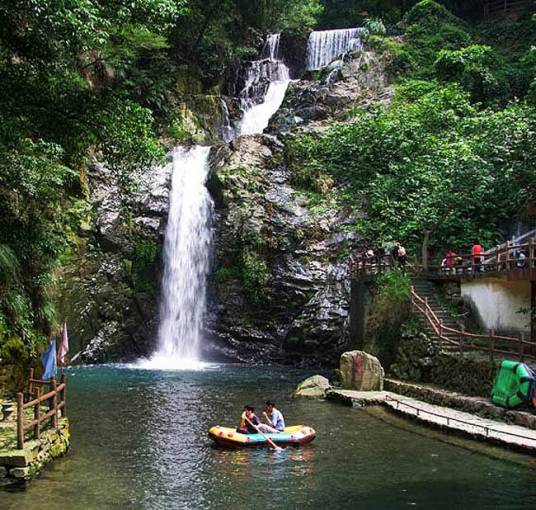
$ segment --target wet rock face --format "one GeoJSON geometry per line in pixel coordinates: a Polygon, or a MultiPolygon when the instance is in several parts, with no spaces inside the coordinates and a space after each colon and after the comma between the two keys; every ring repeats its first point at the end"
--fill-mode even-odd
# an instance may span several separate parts
{"type": "Polygon", "coordinates": [[[365,51],[358,51],[354,54],[333,62],[322,71],[307,72],[303,80],[291,83],[282,106],[270,121],[270,130],[274,132],[285,133],[297,128],[313,131],[326,128],[321,125],[323,121],[337,120],[344,121],[350,108],[358,106],[364,107],[372,103],[383,103],[387,105],[392,99],[394,92],[389,86],[389,78],[386,72],[384,63],[373,53],[365,51]]]}
{"type": "Polygon", "coordinates": [[[226,355],[245,361],[277,361],[306,364],[336,361],[338,351],[347,343],[349,298],[349,262],[347,258],[337,260],[336,253],[356,242],[356,235],[340,231],[350,216],[337,210],[314,211],[303,196],[291,184],[291,175],[283,160],[283,144],[274,136],[261,135],[236,140],[233,149],[215,171],[221,194],[218,210],[215,265],[216,269],[212,283],[212,291],[215,307],[209,322],[213,348],[226,355]]]}
{"type": "Polygon", "coordinates": [[[139,171],[128,185],[123,184],[118,176],[99,163],[94,163],[90,169],[88,177],[89,194],[87,222],[77,243],[78,249],[62,271],[60,303],[70,329],[71,354],[80,353],[76,362],[93,363],[130,359],[145,355],[151,350],[156,331],[158,314],[157,301],[160,277],[160,253],[167,214],[171,166],[153,166],[139,171]]]}
{"type": "Polygon", "coordinates": [[[209,350],[233,359],[249,362],[281,362],[299,365],[337,365],[339,357],[351,344],[349,319],[350,297],[350,265],[348,253],[360,245],[361,237],[345,228],[354,222],[359,211],[348,210],[330,198],[337,195],[337,189],[320,197],[320,204],[312,202],[306,191],[295,185],[292,170],[285,162],[285,138],[295,133],[323,130],[335,119],[344,119],[348,109],[354,105],[390,96],[380,62],[368,53],[361,53],[334,66],[335,74],[322,82],[306,80],[292,83],[282,108],[273,118],[267,134],[237,139],[222,153],[210,179],[210,185],[217,207],[216,229],[215,270],[210,285],[212,304],[208,322],[209,350]]]}

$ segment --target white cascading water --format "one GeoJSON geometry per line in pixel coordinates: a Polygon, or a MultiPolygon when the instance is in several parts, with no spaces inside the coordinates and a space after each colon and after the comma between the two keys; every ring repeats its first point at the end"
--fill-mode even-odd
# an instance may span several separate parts
{"type": "Polygon", "coordinates": [[[268,37],[259,60],[252,61],[247,71],[245,86],[240,93],[240,97],[243,114],[238,130],[240,135],[250,135],[260,133],[267,127],[270,119],[279,108],[283,102],[290,80],[289,70],[281,58],[280,51],[280,34],[273,34],[268,37]]]}
{"type": "MultiPolygon", "coordinates": [[[[157,350],[149,360],[140,361],[137,366],[142,368],[171,370],[200,368],[204,366],[200,359],[200,349],[203,332],[203,320],[206,309],[206,297],[207,277],[210,269],[213,201],[205,185],[209,170],[208,159],[211,147],[195,146],[191,148],[177,147],[173,153],[172,168],[172,181],[169,203],[169,211],[164,244],[164,274],[162,280],[162,287],[157,350]]],[[[252,62],[247,74],[246,84],[240,95],[244,114],[237,131],[231,126],[227,104],[222,100],[222,133],[225,143],[230,142],[237,134],[242,135],[261,133],[266,127],[271,117],[281,105],[290,80],[288,68],[280,58],[279,45],[280,35],[271,35],[267,40],[260,59],[252,62]]]]}
{"type": "Polygon", "coordinates": [[[235,137],[235,129],[231,126],[230,115],[229,110],[227,104],[223,98],[220,98],[221,111],[222,117],[222,124],[221,131],[223,142],[226,144],[230,143],[235,137]]]}
{"type": "Polygon", "coordinates": [[[195,368],[200,365],[200,347],[203,331],[203,319],[206,307],[206,280],[210,269],[213,201],[205,185],[209,170],[208,160],[210,147],[196,146],[190,148],[178,147],[174,150],[172,163],[172,181],[169,202],[169,212],[164,245],[164,272],[162,280],[162,287],[160,311],[160,325],[158,335],[158,347],[151,359],[141,364],[144,368],[170,369],[195,368]]]}
{"type": "Polygon", "coordinates": [[[347,29],[319,31],[312,32],[309,37],[307,52],[307,70],[319,70],[326,66],[336,58],[350,51],[356,50],[362,48],[361,37],[361,33],[362,29],[357,28],[347,29]]]}

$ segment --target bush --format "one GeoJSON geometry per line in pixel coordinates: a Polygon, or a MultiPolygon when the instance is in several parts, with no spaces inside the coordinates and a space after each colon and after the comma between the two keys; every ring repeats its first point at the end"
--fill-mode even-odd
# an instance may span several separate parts
{"type": "Polygon", "coordinates": [[[409,277],[403,272],[397,270],[393,270],[382,275],[377,279],[374,297],[371,306],[367,329],[368,338],[366,343],[371,345],[384,366],[389,366],[394,360],[399,339],[401,326],[408,320],[410,313],[410,299],[411,285],[409,277]]]}
{"type": "Polygon", "coordinates": [[[267,301],[267,297],[269,292],[269,286],[271,282],[271,274],[269,270],[268,265],[255,251],[247,249],[242,252],[241,280],[243,289],[255,305],[261,304],[267,301]]]}
{"type": "Polygon", "coordinates": [[[406,20],[409,24],[413,24],[427,22],[432,18],[436,18],[446,23],[456,23],[457,19],[446,7],[433,0],[422,0],[415,5],[406,15],[406,20]]]}
{"type": "Polygon", "coordinates": [[[479,45],[473,45],[457,50],[442,50],[439,54],[434,66],[439,79],[446,81],[457,81],[470,93],[473,101],[478,102],[490,102],[500,97],[504,98],[508,96],[510,91],[508,83],[503,74],[499,64],[500,60],[495,50],[489,46],[479,45]]]}
{"type": "Polygon", "coordinates": [[[161,249],[160,245],[153,241],[147,240],[143,240],[136,245],[134,251],[134,257],[132,263],[132,279],[135,292],[153,294],[157,292],[158,286],[158,281],[155,275],[157,266],[160,260],[161,254],[161,249]]]}
{"type": "Polygon", "coordinates": [[[362,27],[366,29],[370,35],[385,35],[387,31],[385,26],[383,22],[380,18],[366,18],[363,22],[362,27]]]}

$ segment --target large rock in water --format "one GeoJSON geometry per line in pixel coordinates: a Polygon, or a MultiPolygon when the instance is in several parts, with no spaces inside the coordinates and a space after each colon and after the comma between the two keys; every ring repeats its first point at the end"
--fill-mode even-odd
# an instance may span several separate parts
{"type": "Polygon", "coordinates": [[[327,390],[331,388],[329,381],[327,378],[319,375],[315,375],[306,379],[299,384],[293,394],[293,398],[321,398],[325,397],[327,390]]]}
{"type": "Polygon", "coordinates": [[[362,391],[383,391],[384,370],[377,358],[363,351],[350,351],[342,354],[340,360],[340,369],[343,388],[348,389],[362,391]]]}

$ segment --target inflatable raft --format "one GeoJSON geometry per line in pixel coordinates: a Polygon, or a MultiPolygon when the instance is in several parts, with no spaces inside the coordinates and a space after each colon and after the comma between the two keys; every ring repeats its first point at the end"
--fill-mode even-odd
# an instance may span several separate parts
{"type": "MultiPolygon", "coordinates": [[[[236,429],[218,426],[214,426],[208,431],[209,436],[220,446],[235,448],[248,447],[270,447],[270,445],[263,435],[258,433],[252,434],[245,434],[237,432],[236,429]]],[[[310,427],[301,425],[291,426],[285,428],[284,432],[264,434],[279,446],[299,446],[312,442],[316,436],[315,430],[310,427]]]]}
{"type": "Polygon", "coordinates": [[[525,364],[513,361],[503,361],[500,366],[497,373],[491,395],[493,402],[498,405],[509,409],[514,408],[526,402],[530,401],[534,386],[536,382],[535,376],[531,369],[525,364]]]}

